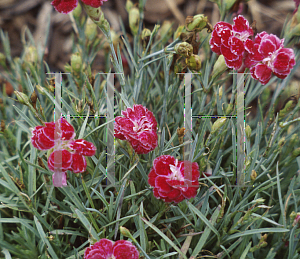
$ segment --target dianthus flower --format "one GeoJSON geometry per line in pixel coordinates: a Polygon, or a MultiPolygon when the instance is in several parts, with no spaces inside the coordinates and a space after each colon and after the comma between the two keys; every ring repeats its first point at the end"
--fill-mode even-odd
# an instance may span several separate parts
{"type": "Polygon", "coordinates": [[[232,25],[226,22],[218,22],[214,27],[210,41],[209,41],[212,51],[218,54],[218,55],[222,54],[224,56],[226,65],[230,68],[239,69],[243,62],[243,57],[245,50],[248,50],[249,45],[253,41],[248,37],[253,36],[253,31],[248,22],[242,15],[240,15],[233,19],[235,25],[232,25]]]}
{"type": "MultiPolygon", "coordinates": [[[[76,8],[78,4],[78,0],[53,0],[51,4],[53,5],[57,12],[64,13],[66,14],[72,11],[76,8]]],[[[97,8],[103,5],[103,1],[104,2],[108,0],[81,0],[83,3],[92,7],[97,8]]]]}
{"type": "Polygon", "coordinates": [[[155,149],[158,143],[157,142],[158,139],[156,131],[157,131],[157,122],[152,112],[148,110],[148,109],[141,105],[134,105],[133,108],[127,108],[126,111],[122,111],[122,115],[124,115],[124,117],[119,116],[115,118],[115,124],[114,126],[115,132],[114,136],[122,140],[126,140],[130,143],[137,154],[146,154],[155,149]]]}
{"type": "Polygon", "coordinates": [[[198,164],[195,162],[191,163],[190,161],[179,161],[172,156],[168,155],[163,155],[156,158],[153,162],[153,167],[150,172],[148,176],[148,183],[154,187],[153,192],[154,196],[158,199],[162,199],[166,202],[172,202],[178,203],[185,199],[189,199],[197,195],[197,191],[199,187],[198,179],[200,175],[199,170],[198,164]],[[191,173],[190,177],[185,176],[185,166],[191,169],[191,173]]]}
{"type": "Polygon", "coordinates": [[[115,242],[112,241],[104,238],[100,240],[86,249],[84,255],[84,259],[138,259],[139,257],[139,253],[135,246],[130,242],[125,240],[119,240],[115,242]]]}
{"type": "Polygon", "coordinates": [[[272,34],[268,34],[264,31],[256,35],[255,40],[252,44],[252,46],[249,45],[249,49],[245,59],[245,66],[249,68],[253,78],[259,80],[263,85],[269,82],[272,75],[272,73],[278,77],[283,79],[288,75],[295,64],[295,56],[293,50],[290,48],[284,48],[284,39],[280,40],[277,36],[272,34]]]}
{"type": "Polygon", "coordinates": [[[87,141],[83,139],[74,139],[76,134],[75,135],[74,128],[62,117],[59,123],[60,123],[60,131],[59,136],[56,140],[54,136],[55,132],[55,122],[46,122],[44,126],[39,126],[35,127],[32,131],[32,135],[31,140],[33,146],[39,150],[50,150],[52,151],[48,159],[48,168],[55,173],[58,172],[63,172],[63,182],[67,183],[66,182],[66,176],[65,172],[68,170],[72,171],[75,173],[81,173],[85,171],[87,166],[85,156],[92,156],[96,153],[96,148],[92,143],[87,141]],[[61,161],[55,161],[55,154],[59,153],[61,151],[61,161]]]}

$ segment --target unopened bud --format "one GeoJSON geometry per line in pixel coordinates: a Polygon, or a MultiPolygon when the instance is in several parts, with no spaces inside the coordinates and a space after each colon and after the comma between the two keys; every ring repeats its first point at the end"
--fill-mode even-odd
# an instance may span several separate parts
{"type": "Polygon", "coordinates": [[[168,35],[169,37],[172,33],[172,22],[165,20],[167,21],[164,21],[160,29],[160,34],[161,38],[166,38],[164,37],[168,38],[168,35]]]}
{"type": "Polygon", "coordinates": [[[75,73],[79,73],[81,71],[82,65],[82,59],[79,53],[74,53],[76,54],[72,54],[71,59],[71,65],[72,69],[75,73]]]}
{"type": "Polygon", "coordinates": [[[213,78],[219,75],[224,72],[227,68],[227,66],[225,62],[225,59],[223,55],[220,55],[215,63],[213,68],[212,75],[213,78]]]}
{"type": "Polygon", "coordinates": [[[220,128],[224,125],[227,119],[226,117],[222,117],[222,118],[217,119],[214,123],[212,127],[211,135],[212,134],[213,134],[220,128]]]}
{"type": "Polygon", "coordinates": [[[133,1],[127,0],[125,7],[128,13],[129,13],[134,4],[131,2],[133,1]]]}
{"type": "Polygon", "coordinates": [[[247,124],[247,125],[245,129],[246,136],[249,141],[251,136],[252,131],[251,127],[247,124]]]}
{"type": "Polygon", "coordinates": [[[257,174],[255,170],[252,170],[250,177],[252,181],[255,181],[256,177],[257,179],[257,174]]]}
{"type": "Polygon", "coordinates": [[[294,222],[295,219],[297,215],[298,214],[294,211],[293,210],[289,216],[290,218],[290,222],[294,222]]]}
{"type": "Polygon", "coordinates": [[[222,98],[223,92],[223,86],[221,86],[220,88],[219,86],[219,91],[218,92],[219,96],[219,100],[223,99],[222,98]]]}
{"type": "Polygon", "coordinates": [[[130,232],[127,228],[120,226],[120,231],[122,235],[129,238],[132,237],[131,233],[130,232]]]}
{"type": "Polygon", "coordinates": [[[27,61],[29,63],[36,63],[38,59],[37,49],[33,46],[29,46],[25,48],[25,61],[27,61]]]}
{"type": "Polygon", "coordinates": [[[233,104],[231,103],[229,103],[225,111],[225,114],[228,115],[233,111],[233,104]]]}
{"type": "Polygon", "coordinates": [[[29,103],[29,97],[25,94],[21,92],[17,91],[14,91],[15,94],[18,100],[21,104],[28,105],[29,103]]]}
{"type": "Polygon", "coordinates": [[[257,203],[262,203],[266,200],[262,198],[257,198],[259,199],[253,200],[257,203]]]}
{"type": "Polygon", "coordinates": [[[174,33],[173,39],[174,41],[178,38],[179,38],[181,33],[183,32],[184,28],[183,24],[182,26],[181,24],[174,33]]]}
{"type": "Polygon", "coordinates": [[[97,33],[97,25],[89,18],[88,17],[86,24],[85,30],[85,34],[89,41],[93,41],[94,40],[97,33]]]}
{"type": "MultiPolygon", "coordinates": [[[[194,31],[198,32],[202,30],[209,25],[207,17],[202,14],[199,14],[192,17],[193,16],[188,16],[186,19],[186,29],[189,31],[194,31]]],[[[211,28],[211,25],[210,26],[211,28]]]]}
{"type": "Polygon", "coordinates": [[[291,99],[293,100],[290,100],[287,102],[282,110],[280,110],[279,115],[279,119],[285,117],[288,113],[294,109],[297,104],[297,100],[295,99],[291,99]]]}
{"type": "Polygon", "coordinates": [[[200,56],[194,54],[190,55],[190,56],[186,58],[186,63],[189,69],[192,70],[199,71],[201,68],[201,61],[200,56]]]}
{"type": "Polygon", "coordinates": [[[129,12],[129,25],[133,35],[137,35],[139,27],[140,16],[139,9],[136,7],[132,7],[129,12]]]}
{"type": "Polygon", "coordinates": [[[293,227],[297,225],[298,223],[299,225],[300,217],[300,212],[297,213],[292,225],[293,227]]]}
{"type": "Polygon", "coordinates": [[[176,44],[174,48],[175,52],[180,55],[182,55],[186,57],[189,57],[193,52],[193,46],[190,44],[186,42],[183,42],[176,44]]]}
{"type": "Polygon", "coordinates": [[[141,35],[141,39],[143,44],[144,49],[146,49],[147,46],[150,39],[151,34],[151,30],[150,30],[146,28],[144,28],[141,35]]]}
{"type": "Polygon", "coordinates": [[[44,88],[41,86],[40,85],[36,85],[36,87],[39,93],[45,95],[44,88]]]}

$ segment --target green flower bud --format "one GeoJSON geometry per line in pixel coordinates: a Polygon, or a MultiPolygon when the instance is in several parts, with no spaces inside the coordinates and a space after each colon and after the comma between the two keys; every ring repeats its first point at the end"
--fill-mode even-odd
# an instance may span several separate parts
{"type": "Polygon", "coordinates": [[[85,29],[85,34],[89,41],[93,41],[94,40],[97,33],[97,25],[89,18],[88,17],[85,29]]]}
{"type": "Polygon", "coordinates": [[[4,54],[0,52],[0,63],[4,68],[6,65],[6,56],[4,54]]]}
{"type": "Polygon", "coordinates": [[[289,216],[290,218],[290,222],[293,222],[296,217],[297,213],[294,211],[293,210],[289,216]]]}
{"type": "Polygon", "coordinates": [[[293,110],[297,104],[297,100],[289,100],[285,105],[285,106],[281,111],[280,109],[279,115],[279,119],[280,119],[286,116],[289,112],[293,110]]]}
{"type": "Polygon", "coordinates": [[[28,62],[29,63],[36,63],[38,59],[37,49],[33,46],[27,46],[25,49],[25,56],[24,60],[28,62]]]}
{"type": "Polygon", "coordinates": [[[198,14],[193,17],[192,16],[188,16],[186,19],[186,27],[188,31],[196,31],[198,32],[204,29],[207,25],[208,21],[207,17],[202,14],[198,14]]]}
{"type": "Polygon", "coordinates": [[[223,86],[221,86],[220,88],[219,86],[219,91],[218,92],[219,96],[219,100],[223,99],[222,98],[223,92],[223,86]]]}
{"type": "Polygon", "coordinates": [[[36,87],[39,93],[43,95],[45,95],[45,92],[43,87],[39,85],[36,85],[36,87]]]}
{"type": "Polygon", "coordinates": [[[137,35],[139,27],[140,16],[139,9],[136,7],[132,7],[129,12],[129,25],[133,35],[137,35]]]}
{"type": "Polygon", "coordinates": [[[18,100],[21,104],[28,105],[30,104],[29,99],[29,97],[25,94],[21,92],[17,91],[14,91],[15,94],[18,100]]]}
{"type": "Polygon", "coordinates": [[[78,19],[80,16],[82,12],[82,8],[79,2],[77,6],[73,11],[72,14],[75,19],[78,19]]]}
{"type": "Polygon", "coordinates": [[[298,149],[295,149],[292,153],[293,156],[296,157],[300,155],[300,148],[296,148],[298,149]]]}
{"type": "Polygon", "coordinates": [[[211,135],[212,134],[213,134],[220,128],[224,125],[227,119],[226,117],[222,117],[218,119],[214,122],[214,123],[212,127],[211,135]]]}
{"type": "Polygon", "coordinates": [[[79,73],[81,71],[82,67],[82,59],[79,53],[78,52],[74,54],[72,54],[71,59],[71,65],[72,69],[75,73],[79,73]]]}
{"type": "Polygon", "coordinates": [[[167,39],[172,33],[172,22],[165,20],[167,21],[164,21],[160,29],[160,36],[162,39],[166,37],[167,39]]]}
{"type": "Polygon", "coordinates": [[[251,136],[252,131],[251,127],[247,124],[247,125],[245,129],[246,136],[249,141],[251,136]]]}
{"type": "Polygon", "coordinates": [[[250,177],[253,182],[254,182],[257,177],[257,174],[255,170],[252,170],[250,177]]]}
{"type": "Polygon", "coordinates": [[[128,13],[129,13],[134,4],[131,2],[133,1],[127,0],[126,5],[125,7],[128,13]]]}
{"type": "Polygon", "coordinates": [[[298,223],[299,225],[300,217],[300,213],[299,211],[296,215],[292,225],[293,227],[297,225],[298,223]]]}
{"type": "Polygon", "coordinates": [[[225,111],[225,114],[228,115],[233,111],[233,104],[231,103],[229,104],[228,105],[225,111]]]}
{"type": "Polygon", "coordinates": [[[199,71],[201,68],[201,60],[199,56],[194,54],[190,55],[190,56],[186,58],[186,63],[189,69],[192,70],[199,71]]]}
{"type": "Polygon", "coordinates": [[[175,52],[180,55],[188,57],[193,53],[193,46],[190,44],[186,42],[183,42],[176,44],[174,48],[175,52]]]}
{"type": "Polygon", "coordinates": [[[184,28],[184,26],[182,25],[180,25],[175,32],[173,36],[173,38],[174,42],[176,39],[180,37],[181,32],[183,32],[184,28]]]}
{"type": "Polygon", "coordinates": [[[253,200],[257,203],[262,203],[266,200],[262,198],[257,198],[259,199],[253,200]]]}
{"type": "Polygon", "coordinates": [[[122,235],[129,238],[132,237],[131,233],[130,232],[127,228],[120,226],[120,231],[122,235]]]}
{"type": "Polygon", "coordinates": [[[220,55],[214,65],[212,73],[212,78],[215,78],[216,77],[225,71],[227,68],[224,57],[223,55],[220,55]]]}
{"type": "Polygon", "coordinates": [[[141,39],[143,44],[143,47],[145,50],[149,42],[151,34],[151,30],[150,30],[146,28],[144,28],[141,35],[141,39]]]}
{"type": "Polygon", "coordinates": [[[227,11],[230,10],[230,9],[236,1],[237,0],[225,0],[226,8],[227,11]]]}

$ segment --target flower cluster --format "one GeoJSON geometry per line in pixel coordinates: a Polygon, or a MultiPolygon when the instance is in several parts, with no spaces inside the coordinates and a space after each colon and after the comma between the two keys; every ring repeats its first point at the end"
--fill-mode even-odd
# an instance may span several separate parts
{"type": "Polygon", "coordinates": [[[138,259],[139,257],[139,253],[135,246],[130,242],[125,240],[119,240],[115,242],[112,241],[104,238],[92,245],[86,249],[84,255],[84,259],[134,259],[138,259]]]}
{"type": "MultiPolygon", "coordinates": [[[[78,0],[53,0],[51,4],[53,5],[57,12],[64,13],[66,14],[72,11],[76,8],[78,4],[78,0]]],[[[103,1],[104,2],[108,0],[81,0],[83,3],[92,7],[97,8],[103,5],[103,1]]]]}
{"type": "Polygon", "coordinates": [[[124,117],[119,116],[115,118],[115,122],[114,129],[115,131],[114,136],[122,140],[126,140],[130,143],[137,154],[144,154],[148,153],[156,148],[157,144],[158,137],[156,132],[157,130],[157,122],[152,112],[148,110],[148,109],[141,105],[134,105],[133,108],[127,108],[126,111],[122,111],[122,115],[124,115],[124,117]]]}
{"type": "MultiPolygon", "coordinates": [[[[96,148],[92,143],[87,141],[83,139],[75,139],[75,135],[74,128],[63,118],[61,118],[60,122],[60,131],[58,128],[55,133],[55,122],[46,122],[44,126],[38,126],[33,129],[32,132],[31,142],[34,147],[40,150],[51,150],[52,152],[48,159],[48,167],[51,171],[56,172],[60,171],[65,172],[68,170],[72,171],[75,173],[81,173],[85,171],[87,165],[86,160],[84,156],[92,156],[96,153],[96,148]],[[54,159],[60,156],[61,151],[61,159],[54,159]],[[54,138],[56,133],[58,137],[54,138]]],[[[64,173],[63,175],[64,179],[66,176],[64,173]]]]}
{"type": "Polygon", "coordinates": [[[242,16],[240,15],[234,19],[234,25],[224,22],[218,22],[214,27],[210,41],[211,48],[215,53],[223,55],[227,66],[238,70],[242,66],[244,61],[244,66],[250,69],[251,75],[254,79],[258,80],[263,84],[268,83],[272,75],[272,73],[283,80],[288,75],[295,64],[295,56],[293,50],[289,48],[284,48],[284,39],[281,40],[276,36],[272,34],[268,34],[264,31],[256,35],[255,40],[250,39],[249,37],[253,36],[253,31],[249,25],[248,21],[242,16]]]}
{"type": "Polygon", "coordinates": [[[179,161],[173,157],[169,155],[163,155],[156,158],[153,162],[153,167],[150,172],[148,176],[148,183],[154,187],[153,193],[156,198],[164,200],[166,202],[172,202],[178,203],[185,199],[189,199],[196,196],[199,186],[198,179],[200,175],[199,170],[198,164],[195,162],[191,163],[190,161],[179,161]],[[185,175],[185,166],[188,172],[190,172],[189,175],[185,175]]]}

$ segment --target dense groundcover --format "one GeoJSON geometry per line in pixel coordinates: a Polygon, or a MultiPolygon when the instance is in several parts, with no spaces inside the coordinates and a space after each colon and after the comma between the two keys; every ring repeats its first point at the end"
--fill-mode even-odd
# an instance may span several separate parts
{"type": "MultiPolygon", "coordinates": [[[[299,56],[300,14],[299,1],[294,1],[295,11],[286,18],[280,36],[265,30],[260,32],[258,21],[249,21],[240,6],[252,1],[213,1],[221,19],[213,24],[204,13],[186,17],[185,24],[176,28],[165,21],[147,29],[143,19],[146,0],[126,3],[129,20],[130,33],[126,32],[122,19],[118,21],[123,32],[117,34],[111,29],[105,13],[102,9],[110,0],[54,0],[48,3],[56,12],[71,17],[73,31],[72,54],[63,71],[52,70],[46,62],[47,50],[43,41],[37,44],[29,29],[22,31],[23,53],[18,57],[12,57],[9,35],[1,29],[0,35],[3,51],[0,55],[1,75],[5,83],[0,94],[1,129],[0,134],[0,258],[55,258],[117,259],[160,258],[188,259],[203,258],[266,259],[277,258],[300,259],[300,144],[299,135],[300,125],[299,82],[294,79],[300,64],[299,56]],[[99,72],[93,65],[99,52],[103,53],[105,68],[99,72]]],[[[49,34],[50,19],[45,19],[45,42],[49,34]]],[[[172,1],[166,1],[175,10],[172,1]]]]}

